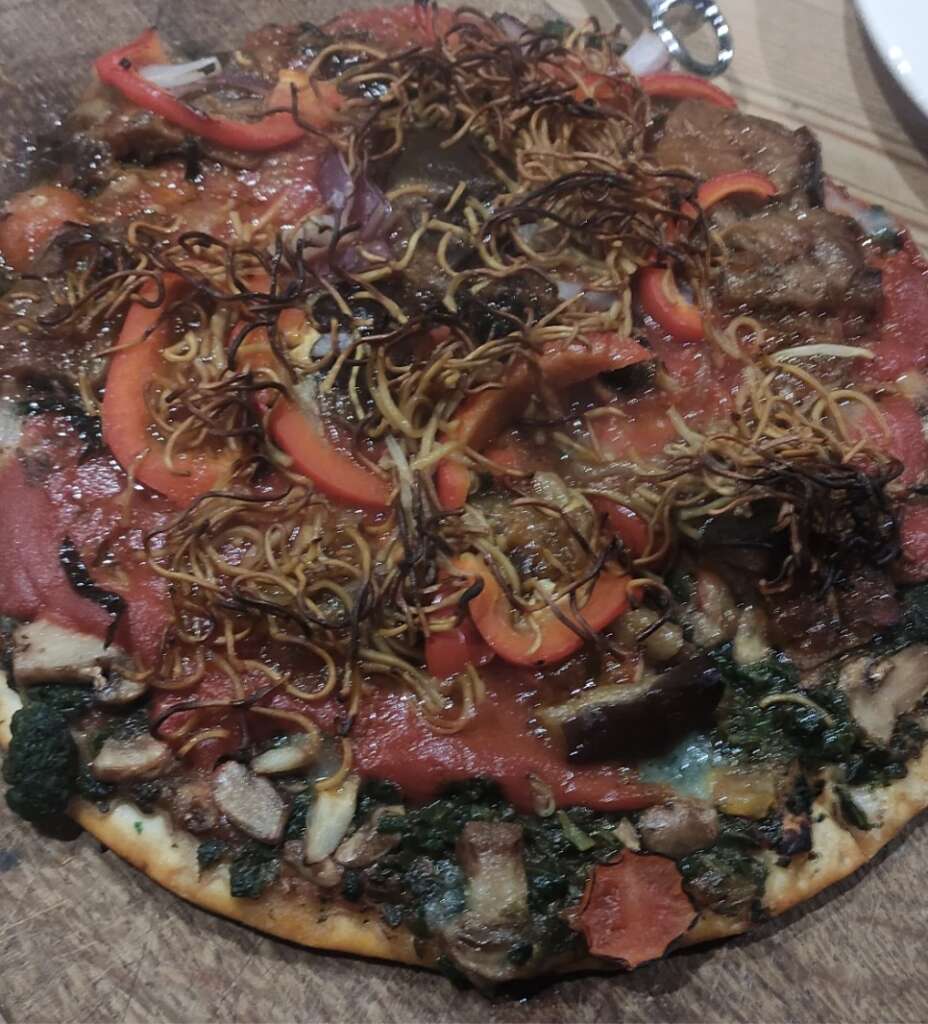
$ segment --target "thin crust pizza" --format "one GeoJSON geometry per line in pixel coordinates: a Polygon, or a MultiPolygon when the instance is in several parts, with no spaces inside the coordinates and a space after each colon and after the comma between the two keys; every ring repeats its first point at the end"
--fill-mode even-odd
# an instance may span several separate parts
{"type": "Polygon", "coordinates": [[[8,807],[32,823],[68,813],[127,861],[185,899],[296,943],[435,967],[485,988],[583,966],[630,969],[685,945],[740,933],[856,870],[928,803],[928,505],[927,376],[928,269],[904,229],[824,176],[815,137],[745,113],[716,85],[669,69],[653,38],[630,44],[621,30],[415,5],[345,13],[326,25],[266,26],[225,56],[171,53],[155,29],[97,59],[85,95],[55,135],[35,142],[42,180],[7,201],[0,225],[0,598],[6,671],[0,683],[0,735],[8,807]]]}

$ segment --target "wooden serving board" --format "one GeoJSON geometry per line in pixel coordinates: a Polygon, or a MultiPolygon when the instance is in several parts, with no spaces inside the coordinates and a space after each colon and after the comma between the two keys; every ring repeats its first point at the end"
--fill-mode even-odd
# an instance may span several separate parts
{"type": "MultiPolygon", "coordinates": [[[[917,822],[870,866],[808,906],[737,941],[677,956],[627,976],[572,978],[544,988],[529,1001],[488,1003],[476,993],[459,993],[444,980],[421,971],[297,949],[194,909],[154,885],[87,837],[52,839],[17,820],[0,808],[0,1024],[19,1022],[386,1021],[694,1021],[928,1021],[928,963],[922,953],[928,937],[928,830],[917,822]]],[[[928,243],[928,126],[898,91],[867,45],[849,0],[723,0],[736,38],[737,58],[727,82],[746,110],[812,126],[822,139],[827,170],[861,196],[883,203],[910,223],[917,238],[928,243]]],[[[215,47],[268,20],[324,19],[345,4],[266,0],[0,0],[0,138],[8,158],[0,167],[0,179],[7,191],[15,180],[20,131],[49,121],[76,94],[92,56],[154,22],[174,41],[215,47]]],[[[502,5],[516,13],[538,8],[534,0],[502,5]]],[[[608,10],[607,0],[588,0],[589,9],[608,10]]]]}

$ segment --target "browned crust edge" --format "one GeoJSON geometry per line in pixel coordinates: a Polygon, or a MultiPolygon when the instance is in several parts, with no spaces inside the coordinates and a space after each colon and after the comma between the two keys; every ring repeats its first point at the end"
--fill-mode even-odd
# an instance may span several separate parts
{"type": "MultiPolygon", "coordinates": [[[[196,843],[192,837],[175,829],[166,813],[144,814],[128,802],[119,802],[106,814],[84,801],[76,798],[69,809],[71,816],[108,848],[160,885],[193,904],[266,933],[311,948],[342,952],[419,966],[433,966],[417,951],[413,935],[402,929],[388,929],[375,916],[340,908],[328,908],[301,895],[296,900],[284,890],[256,900],[231,897],[227,870],[223,865],[200,875],[196,858],[196,843]]],[[[928,747],[905,777],[879,792],[884,814],[880,826],[868,832],[845,828],[836,817],[833,795],[828,787],[814,806],[813,845],[816,857],[796,858],[786,869],[771,862],[765,900],[771,914],[778,915],[853,873],[896,835],[900,829],[928,805],[928,747]]],[[[679,944],[687,946],[732,936],[748,929],[746,924],[706,912],[679,944]]],[[[9,722],[22,703],[0,672],[0,747],[6,749],[10,740],[9,722]]],[[[565,970],[604,965],[588,963],[565,965],[565,970]]]]}

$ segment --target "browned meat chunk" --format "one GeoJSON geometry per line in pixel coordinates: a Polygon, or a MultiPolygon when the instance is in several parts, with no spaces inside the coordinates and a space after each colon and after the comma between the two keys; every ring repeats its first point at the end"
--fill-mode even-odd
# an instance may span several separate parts
{"type": "Polygon", "coordinates": [[[869,317],[880,302],[880,275],[866,267],[856,231],[850,221],[819,209],[800,213],[780,208],[732,225],[721,235],[727,251],[718,283],[718,295],[722,305],[730,309],[744,308],[756,312],[834,314],[869,317]]]}
{"type": "Polygon", "coordinates": [[[704,180],[723,174],[749,169],[768,175],[782,193],[796,193],[816,203],[820,200],[821,174],[819,145],[807,128],[792,131],[773,121],[744,114],[698,100],[684,100],[677,105],[667,118],[655,155],[661,166],[684,169],[704,180]]]}

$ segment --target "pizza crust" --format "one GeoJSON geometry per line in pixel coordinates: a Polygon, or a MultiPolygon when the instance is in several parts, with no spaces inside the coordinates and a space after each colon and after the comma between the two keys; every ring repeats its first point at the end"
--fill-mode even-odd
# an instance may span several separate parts
{"type": "MultiPolygon", "coordinates": [[[[405,928],[388,929],[377,917],[363,912],[325,906],[301,892],[296,898],[285,890],[256,899],[236,899],[230,895],[227,867],[220,865],[200,875],[196,857],[197,843],[191,836],[176,829],[166,813],[144,814],[129,802],[121,801],[104,813],[88,802],[74,798],[68,813],[105,846],[169,891],[198,906],[272,935],[307,947],[347,953],[424,967],[435,965],[405,928]]],[[[788,867],[770,864],[764,902],[772,915],[779,915],[853,873],[870,859],[928,804],[928,745],[917,760],[910,763],[908,776],[886,787],[885,813],[880,827],[867,831],[845,828],[834,815],[828,787],[813,805],[813,856],[795,857],[788,867]]],[[[751,925],[711,913],[704,913],[678,944],[688,946],[733,936],[747,930],[751,925]]],[[[10,720],[22,702],[0,671],[0,747],[6,749],[10,740],[10,720]]],[[[567,964],[562,970],[604,968],[601,960],[567,964]]]]}

